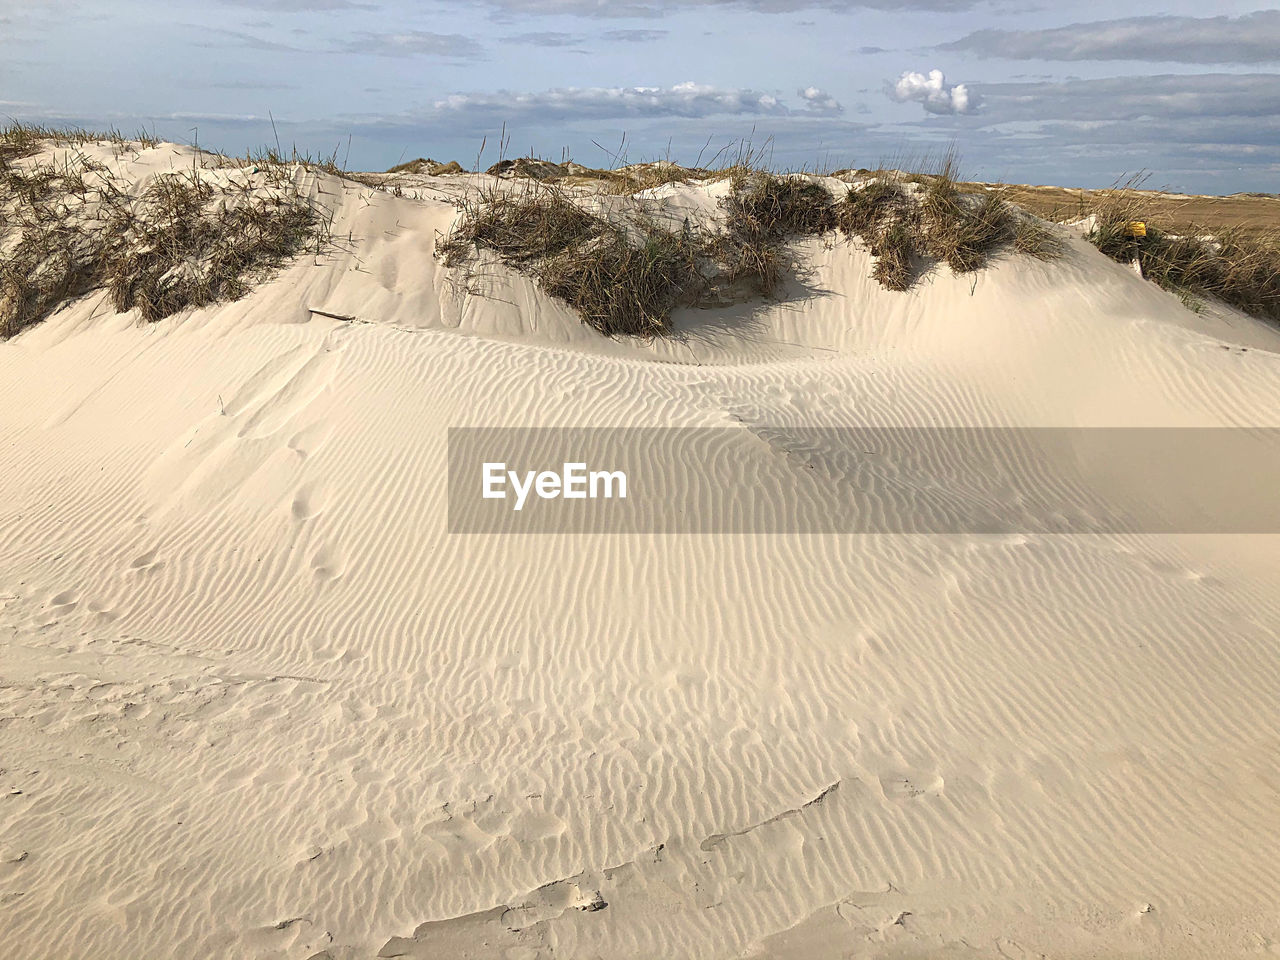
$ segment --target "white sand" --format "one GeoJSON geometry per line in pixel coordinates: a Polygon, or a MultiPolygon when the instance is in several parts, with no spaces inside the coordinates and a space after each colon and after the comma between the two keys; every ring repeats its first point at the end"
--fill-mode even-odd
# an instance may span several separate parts
{"type": "MultiPolygon", "coordinates": [[[[0,953],[30,958],[419,958],[1238,957],[1280,953],[1280,538],[1273,536],[450,536],[445,529],[445,429],[459,425],[924,425],[1195,426],[1280,425],[1280,334],[1221,310],[1198,316],[1077,240],[1059,263],[1004,259],[976,279],[936,272],[910,295],[879,290],[860,245],[807,243],[809,299],[680,316],[690,344],[610,344],[517,275],[488,269],[484,296],[460,296],[430,251],[455,210],[322,178],[320,197],[339,206],[335,235],[354,238],[321,263],[307,257],[243,301],[145,326],[93,296],[0,347],[0,953]],[[369,321],[352,324],[309,315],[309,306],[369,321]]],[[[124,164],[129,175],[190,164],[190,152],[164,145],[124,164]]]]}

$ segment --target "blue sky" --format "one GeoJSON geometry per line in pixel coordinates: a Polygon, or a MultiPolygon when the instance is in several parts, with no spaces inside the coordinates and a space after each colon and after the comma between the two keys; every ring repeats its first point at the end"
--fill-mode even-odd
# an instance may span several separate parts
{"type": "Polygon", "coordinates": [[[504,121],[510,138],[509,156],[530,152],[605,166],[622,143],[632,161],[668,156],[687,163],[748,137],[781,167],[872,166],[958,147],[966,174],[986,179],[1100,187],[1145,169],[1151,186],[1205,192],[1280,191],[1280,10],[1238,2],[1138,4],[944,0],[485,0],[470,3],[379,0],[116,0],[108,5],[58,0],[0,0],[0,114],[23,119],[154,129],[162,136],[234,152],[275,142],[270,115],[285,147],[347,156],[352,167],[378,169],[421,155],[473,164],[487,136],[482,166],[494,162],[504,121]]]}

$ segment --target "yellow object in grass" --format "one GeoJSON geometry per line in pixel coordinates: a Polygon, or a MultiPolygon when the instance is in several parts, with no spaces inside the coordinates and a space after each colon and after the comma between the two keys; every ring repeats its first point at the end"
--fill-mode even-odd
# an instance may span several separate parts
{"type": "Polygon", "coordinates": [[[1125,230],[1125,236],[1136,238],[1144,238],[1146,235],[1146,226],[1145,222],[1139,221],[1129,221],[1125,230]]]}

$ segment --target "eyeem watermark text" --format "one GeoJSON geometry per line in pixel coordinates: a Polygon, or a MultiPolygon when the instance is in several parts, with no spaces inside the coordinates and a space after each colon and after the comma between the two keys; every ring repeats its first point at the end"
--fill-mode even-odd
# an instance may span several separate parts
{"type": "Polygon", "coordinates": [[[518,472],[514,470],[508,470],[505,462],[485,462],[482,467],[482,498],[487,499],[514,499],[513,510],[521,511],[531,493],[544,500],[562,499],[627,499],[627,477],[624,471],[588,470],[586,462],[565,462],[561,472],[551,470],[518,472]]]}
{"type": "Polygon", "coordinates": [[[448,531],[463,534],[663,534],[710,533],[935,534],[1280,533],[1280,499],[1273,494],[1280,474],[1280,428],[808,427],[788,424],[703,427],[534,428],[478,427],[448,429],[448,531]]]}

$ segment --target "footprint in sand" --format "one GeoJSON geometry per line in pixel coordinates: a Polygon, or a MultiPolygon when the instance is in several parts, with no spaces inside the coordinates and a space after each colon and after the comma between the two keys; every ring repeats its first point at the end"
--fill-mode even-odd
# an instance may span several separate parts
{"type": "Polygon", "coordinates": [[[896,771],[879,777],[884,799],[900,802],[905,802],[931,796],[942,795],[945,779],[939,775],[925,772],[896,771]]]}
{"type": "Polygon", "coordinates": [[[95,684],[83,693],[85,698],[91,701],[100,701],[112,699],[120,685],[108,682],[104,682],[95,684]]]}
{"type": "Polygon", "coordinates": [[[73,590],[63,590],[52,597],[46,602],[44,610],[37,615],[34,622],[40,626],[45,626],[56,622],[61,618],[75,610],[79,602],[79,594],[73,590]]]}
{"type": "Polygon", "coordinates": [[[311,562],[312,574],[319,581],[330,581],[341,577],[345,570],[345,560],[335,549],[328,547],[322,547],[313,557],[311,562]]]}
{"type": "Polygon", "coordinates": [[[323,856],[326,851],[323,847],[317,844],[312,844],[299,852],[296,862],[296,866],[303,866],[316,860],[323,856]]]}
{"type": "Polygon", "coordinates": [[[365,723],[377,716],[377,709],[358,699],[342,704],[344,718],[349,722],[356,723],[365,723]]]}
{"type": "Polygon", "coordinates": [[[118,615],[114,611],[114,610],[101,601],[95,600],[86,604],[86,609],[102,620],[108,622],[116,619],[118,615]]]}
{"type": "Polygon", "coordinates": [[[291,505],[291,514],[296,521],[303,522],[311,519],[322,511],[324,504],[324,499],[317,484],[305,484],[297,491],[291,505]]]}
{"type": "Polygon", "coordinates": [[[327,389],[341,360],[336,354],[321,353],[302,364],[293,375],[270,396],[263,399],[258,407],[247,417],[237,434],[241,439],[261,439],[272,435],[287,425],[327,389]]]}
{"type": "Polygon", "coordinates": [[[158,551],[154,550],[150,550],[142,554],[133,560],[130,565],[130,570],[139,572],[152,570],[161,565],[161,561],[158,558],[158,551]]]}
{"type": "Polygon", "coordinates": [[[288,448],[296,453],[300,459],[305,459],[316,452],[324,445],[332,431],[332,427],[328,423],[318,422],[303,428],[291,436],[287,443],[288,448]]]}
{"type": "Polygon", "coordinates": [[[266,398],[283,387],[301,364],[302,347],[294,347],[271,359],[246,380],[241,385],[222,406],[223,415],[235,417],[256,403],[266,398]]]}
{"type": "Polygon", "coordinates": [[[551,812],[530,809],[519,813],[513,817],[508,827],[508,835],[518,843],[530,843],[548,840],[562,836],[569,827],[563,819],[551,812]]]}

